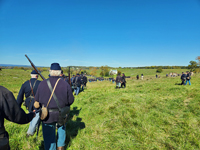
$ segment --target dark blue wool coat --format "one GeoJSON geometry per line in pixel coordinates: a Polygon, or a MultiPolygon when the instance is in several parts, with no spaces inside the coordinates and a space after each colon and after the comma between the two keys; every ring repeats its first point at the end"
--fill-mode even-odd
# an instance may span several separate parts
{"type": "Polygon", "coordinates": [[[32,112],[28,114],[25,113],[23,109],[21,109],[17,103],[15,98],[11,92],[9,90],[2,86],[0,86],[0,128],[3,128],[4,126],[4,118],[10,121],[20,124],[25,124],[29,122],[33,119],[34,115],[32,112]]]}
{"type": "MultiPolygon", "coordinates": [[[[58,83],[56,88],[54,92],[57,97],[58,100],[61,108],[65,107],[66,106],[70,106],[74,101],[74,96],[73,96],[71,88],[69,84],[65,81],[61,79],[58,83]]],[[[49,100],[51,93],[51,92],[47,84],[47,80],[45,80],[41,82],[38,88],[37,92],[35,96],[35,101],[38,101],[40,104],[40,106],[44,105],[46,107],[47,104],[49,100]]],[[[56,112],[49,112],[49,114],[47,118],[42,122],[46,123],[50,123],[57,122],[58,120],[59,113],[58,111],[56,112]]],[[[53,89],[56,82],[60,77],[58,76],[50,76],[49,79],[52,86],[53,89]]],[[[49,109],[53,109],[58,108],[55,101],[53,97],[52,97],[48,107],[49,109]]]]}
{"type": "MultiPolygon", "coordinates": [[[[19,103],[20,108],[24,100],[24,93],[26,98],[30,96],[31,95],[32,95],[31,89],[30,85],[29,80],[27,81],[23,84],[22,85],[20,90],[18,94],[17,101],[18,105],[19,103]]],[[[40,81],[35,78],[32,78],[30,79],[31,83],[33,89],[34,82],[35,84],[33,91],[34,95],[35,95],[39,84],[40,84],[41,81],[40,81]],[[36,81],[36,84],[35,82],[36,81]]]]}
{"type": "Polygon", "coordinates": [[[81,86],[82,82],[81,77],[76,76],[73,80],[73,82],[72,80],[73,84],[76,82],[77,82],[77,86],[81,86]]]}

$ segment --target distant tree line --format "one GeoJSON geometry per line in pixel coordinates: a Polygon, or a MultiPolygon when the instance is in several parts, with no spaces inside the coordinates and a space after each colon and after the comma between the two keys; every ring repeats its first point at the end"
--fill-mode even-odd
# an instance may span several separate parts
{"type": "Polygon", "coordinates": [[[167,69],[187,69],[188,66],[147,66],[143,67],[123,67],[123,69],[160,69],[158,68],[167,69]]]}
{"type": "MultiPolygon", "coordinates": [[[[101,70],[100,74],[98,75],[103,76],[110,76],[109,71],[111,69],[158,69],[155,71],[159,73],[163,71],[162,69],[187,69],[191,70],[189,71],[200,72],[200,56],[199,56],[195,59],[199,62],[194,61],[190,61],[188,66],[154,66],[136,67],[117,67],[119,68],[106,66],[97,67],[89,66],[90,67],[80,66],[70,66],[70,74],[75,74],[80,73],[78,74],[85,73],[89,75],[89,74],[95,76],[97,75],[97,70],[101,70]]],[[[33,70],[33,68],[31,67],[7,66],[0,66],[0,68],[5,69],[20,69],[25,71],[28,70],[33,70]]],[[[48,71],[49,69],[49,67],[38,67],[38,70],[42,72],[43,71],[48,71]]],[[[65,67],[62,67],[64,74],[68,74],[69,70],[69,66],[65,67]]],[[[121,74],[121,71],[117,73],[121,74]]]]}

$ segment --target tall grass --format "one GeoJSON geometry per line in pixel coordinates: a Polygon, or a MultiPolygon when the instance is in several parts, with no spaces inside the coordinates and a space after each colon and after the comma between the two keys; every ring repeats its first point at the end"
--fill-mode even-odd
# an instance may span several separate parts
{"type": "MultiPolygon", "coordinates": [[[[200,121],[199,117],[200,113],[200,84],[199,82],[200,78],[199,74],[192,76],[191,85],[182,86],[177,84],[181,82],[179,77],[172,78],[170,77],[166,78],[164,74],[171,72],[171,70],[166,70],[161,74],[161,78],[155,78],[155,69],[132,69],[122,70],[126,75],[131,75],[135,78],[127,79],[127,88],[115,89],[115,84],[108,81],[102,81],[87,83],[87,89],[75,97],[75,101],[71,107],[71,111],[66,130],[67,133],[66,148],[71,150],[78,149],[94,150],[95,149],[119,149],[123,150],[132,149],[181,149],[200,149],[200,131],[199,127],[200,121]],[[142,73],[144,74],[144,80],[136,80],[135,76],[142,73]]],[[[15,150],[16,149],[43,149],[43,140],[41,131],[39,135],[37,142],[34,136],[27,139],[25,135],[29,125],[19,125],[6,121],[5,124],[6,130],[9,132],[11,149],[15,150]]],[[[29,71],[11,70],[3,70],[0,74],[0,83],[13,92],[16,97],[20,88],[21,84],[29,78],[29,71]]],[[[48,72],[44,72],[44,77],[48,76],[48,72]]],[[[180,69],[172,72],[186,71],[180,69]]]]}

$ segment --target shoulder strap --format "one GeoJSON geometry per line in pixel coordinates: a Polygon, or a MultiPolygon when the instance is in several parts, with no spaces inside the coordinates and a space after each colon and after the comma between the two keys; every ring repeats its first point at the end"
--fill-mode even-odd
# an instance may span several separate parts
{"type": "Polygon", "coordinates": [[[78,77],[76,77],[75,83],[77,83],[78,77]]]}
{"type": "Polygon", "coordinates": [[[50,82],[48,78],[47,80],[47,84],[49,88],[52,93],[48,103],[47,105],[47,107],[49,103],[51,98],[53,97],[51,96],[53,96],[59,110],[60,112],[61,110],[57,97],[54,92],[55,88],[56,87],[58,82],[60,79],[61,78],[59,78],[56,83],[53,90],[52,89],[51,83],[50,82]]]}
{"type": "Polygon", "coordinates": [[[33,89],[32,87],[30,79],[29,81],[30,85],[32,94],[35,99],[35,97],[33,91],[33,90],[35,86],[35,84],[37,80],[34,82],[33,89]]]}
{"type": "Polygon", "coordinates": [[[59,109],[60,110],[61,110],[57,102],[58,102],[57,99],[57,98],[54,92],[59,80],[60,80],[60,78],[56,81],[53,91],[52,88],[51,84],[48,78],[47,80],[47,84],[51,92],[52,92],[46,107],[48,107],[50,101],[52,97],[53,96],[59,109]],[[55,95],[55,96],[54,97],[54,95],[55,95]]]}
{"type": "Polygon", "coordinates": [[[33,90],[37,81],[36,79],[33,85],[33,90]]]}

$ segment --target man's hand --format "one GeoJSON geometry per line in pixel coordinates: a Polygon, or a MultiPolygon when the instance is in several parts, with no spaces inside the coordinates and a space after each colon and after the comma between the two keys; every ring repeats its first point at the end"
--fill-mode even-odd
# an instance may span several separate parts
{"type": "Polygon", "coordinates": [[[33,110],[34,115],[33,119],[36,115],[36,112],[35,114],[36,110],[33,110]]]}

